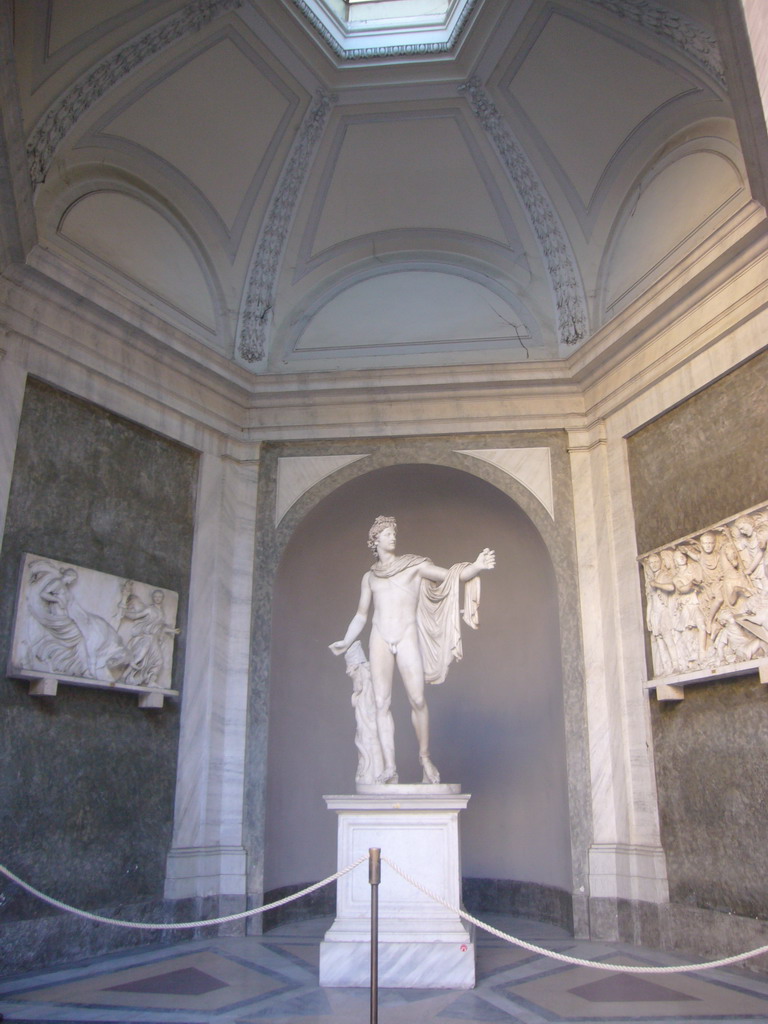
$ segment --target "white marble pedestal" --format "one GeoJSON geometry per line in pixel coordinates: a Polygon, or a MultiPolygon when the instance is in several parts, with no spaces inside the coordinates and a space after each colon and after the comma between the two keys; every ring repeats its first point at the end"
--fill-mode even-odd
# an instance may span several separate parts
{"type": "MultiPolygon", "coordinates": [[[[338,868],[346,867],[374,848],[425,887],[455,907],[461,906],[461,876],[458,817],[470,798],[458,785],[418,785],[361,786],[357,795],[324,797],[328,808],[338,813],[338,868]]],[[[475,983],[475,952],[473,936],[460,917],[429,898],[382,862],[379,892],[379,986],[391,988],[473,988],[475,983]]],[[[337,881],[337,916],[320,946],[320,985],[328,987],[367,987],[370,982],[370,921],[371,889],[366,868],[360,867],[337,881]]]]}

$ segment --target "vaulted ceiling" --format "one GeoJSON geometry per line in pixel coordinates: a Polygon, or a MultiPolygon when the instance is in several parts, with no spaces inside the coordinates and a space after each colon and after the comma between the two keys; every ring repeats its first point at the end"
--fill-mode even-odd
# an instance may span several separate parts
{"type": "MultiPolygon", "coordinates": [[[[371,4],[370,33],[345,50],[318,15],[322,0],[18,0],[13,20],[18,93],[33,191],[36,243],[27,262],[107,309],[128,309],[169,328],[166,342],[199,361],[211,350],[253,374],[305,373],[563,361],[651,295],[660,301],[679,285],[677,275],[705,264],[714,239],[746,222],[751,197],[707,0],[485,0],[447,5],[454,20],[443,43],[391,39],[385,16],[399,0],[371,4]]],[[[328,14],[344,19],[341,0],[327,0],[328,14]]]]}

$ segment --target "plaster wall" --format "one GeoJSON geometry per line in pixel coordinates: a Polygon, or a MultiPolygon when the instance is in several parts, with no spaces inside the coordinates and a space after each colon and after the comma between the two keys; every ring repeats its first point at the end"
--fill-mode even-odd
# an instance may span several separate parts
{"type": "MultiPolygon", "coordinates": [[[[327,652],[327,643],[342,636],[356,609],[362,576],[375,559],[366,547],[368,528],[377,514],[394,514],[399,522],[398,551],[428,554],[440,566],[471,560],[485,545],[497,549],[497,570],[483,576],[479,630],[464,630],[464,659],[451,667],[445,684],[427,689],[433,757],[445,781],[458,783],[474,796],[461,818],[464,875],[527,880],[570,888],[570,869],[562,691],[556,597],[551,561],[533,525],[506,496],[465,473],[440,467],[406,466],[377,471],[343,486],[314,509],[299,525],[283,555],[277,578],[273,617],[266,887],[328,875],[335,869],[336,821],[321,799],[324,793],[353,793],[357,760],[350,686],[343,660],[327,652]]],[[[404,691],[398,678],[392,694],[401,782],[420,782],[417,748],[404,691]]]]}

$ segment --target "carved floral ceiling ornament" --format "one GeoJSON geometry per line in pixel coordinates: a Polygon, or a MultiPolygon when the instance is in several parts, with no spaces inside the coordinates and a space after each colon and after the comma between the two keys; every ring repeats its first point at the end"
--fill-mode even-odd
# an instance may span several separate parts
{"type": "MultiPolygon", "coordinates": [[[[573,347],[590,335],[590,327],[585,293],[574,254],[560,218],[533,167],[478,77],[473,76],[461,86],[477,119],[493,143],[525,209],[537,240],[552,287],[559,343],[573,347]]],[[[199,30],[214,18],[241,7],[246,0],[190,0],[183,8],[108,55],[73,84],[45,113],[30,135],[27,148],[30,177],[35,188],[44,182],[58,147],[80,118],[106,93],[128,75],[184,37],[199,30]]],[[[264,360],[268,351],[278,271],[296,204],[334,99],[321,89],[305,118],[278,183],[252,257],[243,299],[234,352],[242,364],[252,366],[264,360]]],[[[656,34],[677,48],[722,85],[724,81],[722,63],[715,38],[688,17],[649,0],[587,0],[590,5],[656,34]]],[[[454,26],[450,49],[470,14],[483,0],[468,0],[454,26]]],[[[305,0],[288,0],[310,17],[305,0]]],[[[365,57],[383,55],[366,51],[365,57]]]]}
{"type": "Polygon", "coordinates": [[[253,255],[238,337],[237,355],[246,363],[251,364],[263,360],[268,349],[269,332],[273,317],[273,307],[278,269],[294,210],[316,146],[321,136],[335,97],[322,90],[317,92],[315,99],[304,120],[267,215],[260,238],[253,255]]]}
{"type": "Polygon", "coordinates": [[[670,42],[701,67],[725,89],[725,78],[722,59],[716,39],[705,29],[683,14],[648,0],[586,0],[593,5],[606,10],[620,18],[633,22],[670,42]]]}
{"type": "Polygon", "coordinates": [[[554,208],[529,161],[505,124],[497,107],[475,75],[460,87],[460,91],[465,93],[478,120],[493,142],[523,204],[540,245],[555,296],[559,340],[563,345],[574,345],[584,339],[589,332],[585,298],[571,247],[554,208]]]}
{"type": "Polygon", "coordinates": [[[87,112],[105,93],[137,68],[179,40],[199,30],[219,15],[242,6],[244,0],[191,0],[183,9],[107,56],[86,74],[82,76],[49,108],[33,130],[27,144],[27,154],[30,176],[34,188],[44,183],[57,147],[83,114],[87,112]]]}

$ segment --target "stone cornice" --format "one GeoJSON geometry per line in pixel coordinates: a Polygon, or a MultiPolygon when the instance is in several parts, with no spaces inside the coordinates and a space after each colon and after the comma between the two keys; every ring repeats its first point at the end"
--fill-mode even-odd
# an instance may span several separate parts
{"type": "Polygon", "coordinates": [[[203,345],[186,343],[182,333],[148,316],[131,318],[131,309],[106,311],[88,292],[51,280],[41,268],[12,266],[0,280],[0,299],[6,307],[6,357],[31,373],[197,447],[207,437],[215,447],[225,439],[252,444],[261,440],[327,437],[403,436],[413,432],[445,433],[468,428],[475,430],[562,428],[579,431],[600,420],[610,421],[611,437],[630,432],[764,348],[768,284],[765,217],[755,222],[748,212],[721,237],[722,259],[688,270],[669,298],[659,292],[655,306],[633,311],[602,329],[567,360],[453,367],[428,367],[381,370],[256,375],[203,345]]]}

